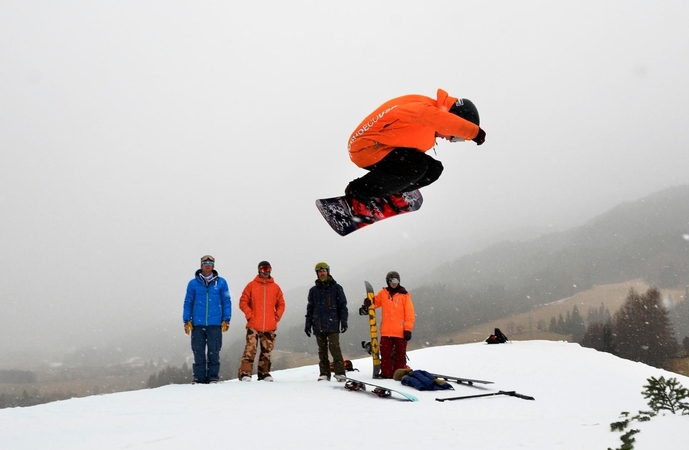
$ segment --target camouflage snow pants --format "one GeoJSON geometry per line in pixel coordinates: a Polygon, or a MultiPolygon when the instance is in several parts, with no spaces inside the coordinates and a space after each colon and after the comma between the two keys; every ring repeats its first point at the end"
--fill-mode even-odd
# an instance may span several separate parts
{"type": "Polygon", "coordinates": [[[271,352],[274,347],[275,339],[276,335],[274,331],[270,331],[260,332],[256,329],[248,328],[246,336],[246,345],[242,356],[241,363],[238,373],[238,377],[251,376],[258,347],[260,344],[260,352],[257,372],[259,380],[269,375],[271,364],[271,352]]]}

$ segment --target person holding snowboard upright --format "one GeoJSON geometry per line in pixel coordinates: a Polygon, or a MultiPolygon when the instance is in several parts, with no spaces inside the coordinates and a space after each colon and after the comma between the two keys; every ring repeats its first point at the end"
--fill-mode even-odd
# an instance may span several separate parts
{"type": "Polygon", "coordinates": [[[309,338],[313,332],[316,336],[318,348],[319,362],[319,374],[318,381],[329,381],[331,372],[328,351],[332,354],[334,371],[336,375],[345,375],[345,368],[339,340],[339,333],[345,333],[348,327],[348,313],[347,302],[343,288],[331,277],[329,264],[320,261],[315,267],[317,278],[314,285],[309,291],[307,299],[307,307],[305,319],[305,333],[309,338]]]}
{"type": "MultiPolygon", "coordinates": [[[[381,378],[392,378],[396,370],[405,368],[407,343],[411,338],[415,320],[415,315],[410,293],[401,285],[399,273],[395,271],[389,271],[386,276],[386,286],[374,297],[373,306],[382,310],[382,316],[380,328],[381,338],[380,342],[381,378]]],[[[359,311],[360,315],[367,315],[371,302],[367,297],[359,311]]]]}
{"type": "Polygon", "coordinates": [[[351,181],[345,190],[346,200],[354,216],[363,219],[375,217],[376,198],[382,198],[396,211],[404,211],[408,205],[402,194],[429,185],[439,179],[444,165],[425,153],[435,146],[437,137],[453,142],[471,140],[480,145],[484,144],[486,133],[480,127],[479,113],[472,101],[449,96],[444,90],[438,89],[436,99],[420,95],[407,95],[387,101],[366,117],[351,135],[348,144],[349,156],[353,163],[370,172],[362,177],[351,181]]]}
{"type": "Polygon", "coordinates": [[[247,284],[241,295],[239,305],[247,320],[246,329],[246,343],[238,373],[239,380],[249,382],[252,375],[254,362],[260,345],[260,352],[257,373],[258,380],[270,382],[275,381],[270,373],[271,365],[271,353],[274,348],[277,328],[285,310],[285,303],[282,290],[271,275],[272,267],[268,261],[261,261],[258,265],[258,275],[247,284]]]}

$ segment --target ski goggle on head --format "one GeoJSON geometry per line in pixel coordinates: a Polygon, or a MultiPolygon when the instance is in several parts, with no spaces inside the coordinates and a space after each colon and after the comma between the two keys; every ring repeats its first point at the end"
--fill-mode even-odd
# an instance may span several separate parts
{"type": "Polygon", "coordinates": [[[208,265],[214,266],[215,258],[210,255],[203,255],[205,256],[201,257],[201,266],[208,265]]]}

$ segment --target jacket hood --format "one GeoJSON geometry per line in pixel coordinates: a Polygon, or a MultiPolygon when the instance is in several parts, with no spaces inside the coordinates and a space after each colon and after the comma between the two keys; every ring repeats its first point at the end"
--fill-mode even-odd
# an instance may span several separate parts
{"type": "MultiPolygon", "coordinates": [[[[201,274],[201,269],[197,269],[195,273],[195,278],[205,283],[206,281],[201,274]]],[[[213,278],[209,281],[212,282],[218,278],[218,272],[214,269],[213,268],[212,275],[213,273],[213,278]]]]}
{"type": "Polygon", "coordinates": [[[408,291],[401,285],[399,285],[394,289],[390,287],[389,286],[385,288],[391,295],[393,295],[397,293],[403,294],[403,295],[408,293],[408,291]]]}
{"type": "Polygon", "coordinates": [[[254,279],[255,282],[263,283],[264,281],[270,283],[274,283],[274,279],[271,275],[269,278],[263,278],[259,275],[256,275],[254,279]]]}
{"type": "Polygon", "coordinates": [[[445,91],[442,89],[437,89],[437,107],[444,111],[448,111],[454,104],[459,98],[452,97],[445,91]]]}
{"type": "Polygon", "coordinates": [[[324,286],[333,283],[335,283],[335,281],[333,277],[329,275],[325,281],[321,281],[320,279],[316,279],[315,282],[316,286],[324,286]]]}

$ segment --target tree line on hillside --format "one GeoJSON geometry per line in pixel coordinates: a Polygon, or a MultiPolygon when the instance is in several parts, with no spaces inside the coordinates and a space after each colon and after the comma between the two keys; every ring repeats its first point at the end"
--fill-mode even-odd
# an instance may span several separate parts
{"type": "MultiPolygon", "coordinates": [[[[689,332],[689,301],[684,301],[670,313],[663,303],[659,288],[653,287],[641,294],[632,288],[618,311],[612,316],[603,306],[597,311],[589,311],[589,323],[580,339],[572,333],[573,328],[580,331],[582,322],[575,308],[571,315],[567,313],[568,318],[561,321],[551,321],[551,325],[555,324],[551,331],[573,334],[573,340],[586,347],[613,354],[622,358],[644,363],[659,368],[669,368],[668,362],[679,355],[680,346],[678,344],[673,323],[684,324],[682,330],[689,332]]],[[[685,334],[682,340],[686,351],[689,344],[689,338],[685,334]]]]}

